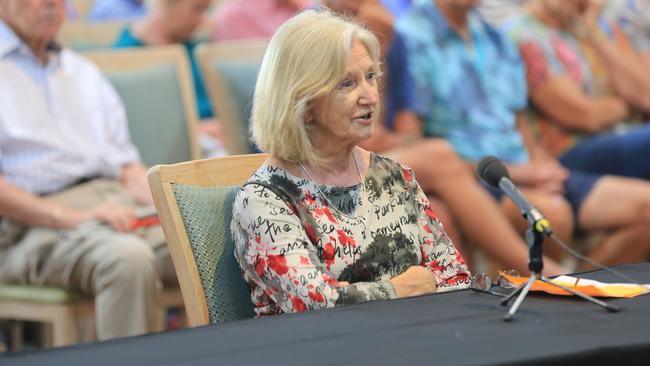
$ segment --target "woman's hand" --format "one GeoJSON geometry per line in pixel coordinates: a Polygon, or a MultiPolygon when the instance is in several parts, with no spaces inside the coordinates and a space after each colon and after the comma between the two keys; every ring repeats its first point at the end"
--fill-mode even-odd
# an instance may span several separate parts
{"type": "Polygon", "coordinates": [[[393,285],[396,293],[399,298],[427,294],[435,292],[437,288],[433,274],[427,269],[421,266],[412,266],[403,273],[391,279],[390,281],[393,285]]]}

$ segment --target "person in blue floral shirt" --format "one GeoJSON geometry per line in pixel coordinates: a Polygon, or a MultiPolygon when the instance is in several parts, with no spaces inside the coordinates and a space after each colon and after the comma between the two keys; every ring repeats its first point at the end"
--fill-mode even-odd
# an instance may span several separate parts
{"type": "MultiPolygon", "coordinates": [[[[534,138],[527,117],[527,94],[526,68],[513,41],[484,21],[476,11],[477,0],[417,0],[413,9],[398,21],[397,28],[404,38],[408,53],[408,66],[414,76],[419,114],[422,120],[422,126],[395,126],[403,130],[421,129],[424,135],[446,137],[462,157],[472,164],[486,155],[494,155],[507,163],[513,181],[519,185],[532,202],[556,224],[571,222],[571,217],[566,217],[566,201],[570,202],[577,228],[584,231],[606,231],[605,239],[590,255],[596,260],[611,264],[643,259],[650,253],[650,243],[647,239],[648,232],[638,220],[611,208],[626,206],[625,212],[633,212],[640,207],[645,207],[644,194],[632,198],[629,193],[631,185],[640,191],[649,188],[643,181],[625,182],[623,178],[600,175],[563,165],[534,138]]],[[[519,213],[511,207],[509,200],[499,199],[514,220],[519,213]]]]}

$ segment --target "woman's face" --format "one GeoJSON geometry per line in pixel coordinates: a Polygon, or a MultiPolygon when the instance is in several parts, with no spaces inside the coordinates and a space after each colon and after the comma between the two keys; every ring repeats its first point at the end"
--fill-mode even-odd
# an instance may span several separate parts
{"type": "Polygon", "coordinates": [[[354,41],[351,53],[346,65],[346,73],[344,79],[339,82],[336,88],[320,98],[316,99],[310,114],[306,120],[308,125],[312,142],[315,146],[326,144],[331,145],[340,143],[342,147],[347,145],[354,144],[370,136],[372,132],[373,122],[376,118],[376,107],[379,101],[378,83],[377,79],[378,73],[377,66],[373,61],[366,48],[360,41],[354,41]]]}

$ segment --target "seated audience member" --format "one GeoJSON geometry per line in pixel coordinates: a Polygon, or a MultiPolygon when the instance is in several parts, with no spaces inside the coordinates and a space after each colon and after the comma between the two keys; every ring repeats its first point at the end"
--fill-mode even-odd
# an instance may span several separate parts
{"type": "Polygon", "coordinates": [[[381,0],[381,4],[396,18],[400,16],[410,9],[412,5],[412,0],[381,0]]]}
{"type": "Polygon", "coordinates": [[[130,140],[123,105],[113,88],[94,65],[71,50],[63,49],[54,41],[63,21],[63,0],[52,1],[1,0],[0,5],[0,81],[0,184],[0,281],[7,282],[66,287],[94,296],[98,339],[141,334],[153,330],[156,318],[154,298],[162,280],[175,284],[176,278],[159,226],[135,232],[133,226],[137,207],[151,207],[152,200],[138,152],[130,140]]]}
{"type": "Polygon", "coordinates": [[[498,26],[510,17],[519,13],[522,11],[522,6],[528,0],[481,0],[478,6],[478,10],[483,19],[492,25],[498,26]]]}
{"type": "Polygon", "coordinates": [[[609,0],[606,5],[604,15],[608,18],[613,20],[621,29],[629,40],[634,49],[640,53],[647,65],[650,65],[650,0],[609,0]]]}
{"type": "Polygon", "coordinates": [[[198,44],[191,39],[197,28],[201,23],[203,17],[211,2],[210,0],[154,0],[148,13],[132,25],[124,29],[114,44],[116,48],[151,46],[174,44],[181,44],[186,48],[190,63],[196,93],[198,114],[201,120],[199,125],[200,141],[204,149],[204,155],[211,156],[222,154],[220,125],[214,118],[212,107],[204,85],[198,64],[194,56],[194,49],[198,44]],[[206,139],[209,135],[210,139],[206,139]]]}
{"type": "MultiPolygon", "coordinates": [[[[527,69],[527,79],[530,100],[535,108],[533,112],[543,144],[568,167],[585,168],[590,161],[601,168],[601,173],[650,179],[650,167],[639,158],[650,154],[650,125],[638,127],[624,134],[608,132],[629,116],[632,108],[650,111],[650,74],[638,54],[627,45],[624,37],[609,38],[601,29],[598,19],[599,9],[595,2],[584,0],[570,2],[550,0],[534,0],[527,5],[525,14],[508,22],[505,28],[517,42],[527,69]],[[626,161],[625,166],[618,164],[622,159],[626,161]]],[[[612,23],[605,24],[617,33],[620,29],[612,23]]]]}
{"type": "Polygon", "coordinates": [[[258,316],[323,308],[374,300],[411,296],[469,287],[469,273],[463,259],[446,235],[409,168],[359,148],[357,144],[370,136],[379,110],[379,45],[372,33],[327,11],[310,10],[296,16],[281,26],[272,38],[263,61],[255,90],[252,119],[252,137],[260,148],[272,155],[241,189],[234,202],[232,228],[236,248],[235,255],[249,284],[258,316]]]}
{"type": "MultiPolygon", "coordinates": [[[[429,195],[429,199],[445,229],[457,248],[464,254],[464,234],[499,264],[526,273],[528,253],[522,238],[509,223],[506,217],[495,201],[479,185],[472,172],[453,150],[451,146],[441,138],[423,138],[418,134],[396,132],[392,129],[385,129],[379,121],[371,137],[361,142],[360,146],[392,158],[412,168],[422,189],[429,195]]],[[[417,123],[418,118],[415,112],[415,98],[412,86],[413,80],[405,65],[406,48],[401,37],[389,35],[392,40],[388,48],[384,70],[385,74],[385,107],[384,117],[389,127],[397,123],[405,123],[410,120],[417,123]]],[[[357,19],[364,24],[386,24],[382,10],[358,12],[356,7],[350,6],[354,1],[346,4],[338,4],[337,10],[342,13],[357,14],[357,19]]],[[[569,221],[558,223],[556,228],[558,235],[567,241],[571,235],[573,222],[569,221]]],[[[567,271],[547,257],[546,262],[545,273],[559,274],[567,271]]],[[[382,5],[370,2],[374,8],[382,5]]]]}
{"type": "Polygon", "coordinates": [[[229,0],[224,2],[219,6],[214,15],[212,21],[212,38],[216,41],[243,39],[269,38],[280,25],[300,11],[310,5],[311,0],[229,0]]]}
{"type": "MultiPolygon", "coordinates": [[[[423,123],[422,128],[425,135],[446,137],[465,161],[474,162],[486,155],[495,155],[507,163],[513,180],[542,212],[546,212],[550,200],[559,201],[562,195],[570,202],[577,221],[577,227],[585,231],[604,230],[609,234],[592,255],[597,260],[610,264],[645,258],[650,247],[650,231],[648,224],[650,209],[650,184],[641,180],[601,175],[562,166],[535,141],[522,111],[526,108],[526,93],[525,71],[515,45],[506,37],[482,20],[473,9],[477,1],[457,0],[420,0],[410,13],[398,22],[398,30],[404,37],[409,51],[408,58],[410,69],[416,77],[417,94],[423,123]]],[[[420,131],[420,125],[397,127],[411,131],[420,131]]],[[[552,223],[561,222],[551,218],[552,223]]],[[[506,205],[510,200],[501,200],[506,205]]]]}
{"type": "Polygon", "coordinates": [[[89,20],[97,22],[104,21],[131,21],[139,18],[145,15],[146,11],[145,0],[95,0],[92,8],[88,16],[89,20]]]}
{"type": "Polygon", "coordinates": [[[336,13],[354,17],[364,24],[370,31],[372,31],[380,43],[380,58],[383,59],[386,51],[392,39],[394,24],[394,17],[386,7],[382,3],[380,0],[322,0],[322,4],[336,13]]]}

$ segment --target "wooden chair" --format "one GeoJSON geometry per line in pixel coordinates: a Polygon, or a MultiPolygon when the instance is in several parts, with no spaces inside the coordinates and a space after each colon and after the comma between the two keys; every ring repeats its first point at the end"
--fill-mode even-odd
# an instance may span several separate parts
{"type": "MultiPolygon", "coordinates": [[[[0,319],[9,319],[13,321],[11,329],[11,351],[20,350],[22,345],[23,321],[30,321],[42,323],[44,329],[40,336],[44,347],[57,347],[69,345],[81,342],[96,340],[94,324],[94,299],[78,292],[57,287],[0,283],[0,319]]],[[[182,306],[182,297],[176,288],[162,290],[156,297],[156,318],[155,331],[161,331],[165,329],[166,315],[166,308],[182,306]]]]}
{"type": "Polygon", "coordinates": [[[204,79],[207,91],[211,101],[217,112],[222,125],[225,148],[232,154],[245,154],[254,152],[254,148],[248,138],[248,130],[252,97],[257,77],[258,69],[268,44],[268,40],[251,40],[249,41],[233,41],[210,44],[202,44],[195,49],[196,57],[204,79]]]}
{"type": "Polygon", "coordinates": [[[46,324],[42,336],[45,346],[63,346],[94,338],[94,334],[80,334],[78,327],[77,320],[90,319],[94,318],[94,302],[92,298],[88,298],[77,292],[54,287],[49,287],[0,283],[0,319],[10,319],[15,321],[12,326],[11,345],[11,350],[20,350],[22,341],[22,321],[32,321],[46,324]]]}
{"type": "Polygon", "coordinates": [[[148,179],[178,277],[190,327],[252,317],[253,311],[249,290],[233,254],[234,246],[230,233],[230,222],[232,215],[232,203],[239,188],[267,158],[266,153],[214,158],[170,165],[153,166],[149,171],[148,179]]]}
{"type": "Polygon", "coordinates": [[[121,96],[126,108],[131,138],[141,154],[143,162],[150,167],[156,164],[168,164],[200,158],[201,153],[196,134],[198,120],[196,108],[196,99],[189,62],[185,49],[177,44],[172,46],[150,47],[88,52],[84,54],[102,70],[121,96]]]}
{"type": "Polygon", "coordinates": [[[77,21],[68,21],[64,23],[58,36],[59,42],[64,46],[77,51],[85,51],[101,49],[110,49],[118,37],[120,33],[128,24],[128,22],[122,21],[98,22],[87,22],[83,20],[77,21]]]}

